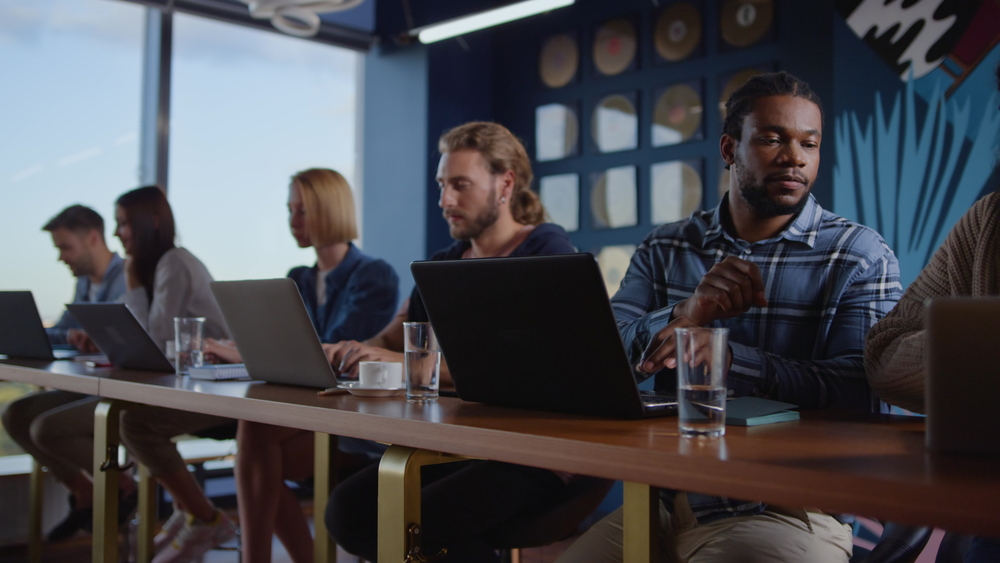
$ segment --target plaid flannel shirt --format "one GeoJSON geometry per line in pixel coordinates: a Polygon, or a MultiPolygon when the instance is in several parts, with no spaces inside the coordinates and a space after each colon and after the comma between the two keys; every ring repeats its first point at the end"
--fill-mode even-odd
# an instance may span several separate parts
{"type": "MultiPolygon", "coordinates": [[[[707,271],[730,255],[755,263],[762,273],[768,306],[756,307],[734,318],[713,322],[710,326],[728,328],[732,362],[727,378],[729,396],[756,396],[794,403],[805,408],[825,408],[878,412],[881,404],[868,385],[863,364],[863,347],[867,331],[893,308],[902,293],[897,260],[880,235],[872,229],[822,210],[811,194],[800,214],[776,237],[751,244],[733,237],[723,227],[728,208],[728,194],[716,210],[697,212],[686,220],[657,227],[636,251],[618,292],[611,301],[632,365],[637,364],[652,336],[669,323],[675,304],[692,295],[707,271]]],[[[702,523],[730,516],[757,514],[765,509],[762,503],[688,494],[692,510],[702,523]]],[[[657,389],[674,392],[677,383],[672,369],[657,373],[657,389]]],[[[666,493],[663,498],[671,509],[673,494],[666,493]]],[[[648,377],[637,372],[637,379],[648,377]]]]}

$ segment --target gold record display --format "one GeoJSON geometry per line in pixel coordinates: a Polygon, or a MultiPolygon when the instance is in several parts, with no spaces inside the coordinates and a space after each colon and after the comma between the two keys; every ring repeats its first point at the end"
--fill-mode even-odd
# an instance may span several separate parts
{"type": "Polygon", "coordinates": [[[772,27],[774,15],[773,0],[725,0],[721,12],[721,35],[725,42],[735,47],[741,48],[750,46],[762,39],[772,27]]]}
{"type": "Polygon", "coordinates": [[[571,82],[575,76],[579,65],[579,50],[575,38],[568,34],[560,34],[548,38],[543,45],[539,57],[539,74],[544,84],[550,88],[560,88],[571,82]]]}
{"type": "Polygon", "coordinates": [[[674,62],[682,60],[691,55],[699,44],[702,36],[702,18],[697,8],[688,2],[679,2],[672,4],[663,11],[657,21],[654,33],[654,42],[656,50],[659,56],[668,61],[674,62]]]}
{"type": "Polygon", "coordinates": [[[699,93],[688,84],[677,84],[664,91],[657,100],[654,112],[652,137],[654,146],[665,146],[679,143],[690,139],[700,131],[703,113],[703,105],[699,93]]]}
{"type": "Polygon", "coordinates": [[[726,104],[732,94],[751,78],[764,73],[764,71],[757,69],[748,69],[739,72],[731,77],[726,83],[722,90],[719,101],[720,114],[723,122],[725,121],[727,115],[726,104]]]}
{"type": "Polygon", "coordinates": [[[689,216],[701,207],[703,189],[701,176],[697,169],[686,161],[670,161],[656,164],[651,167],[651,221],[655,225],[678,221],[689,216]]]}
{"type": "Polygon", "coordinates": [[[602,75],[612,76],[622,73],[631,66],[635,58],[637,50],[637,34],[634,26],[628,19],[615,19],[605,23],[598,28],[595,37],[593,51],[594,65],[602,75]]]}

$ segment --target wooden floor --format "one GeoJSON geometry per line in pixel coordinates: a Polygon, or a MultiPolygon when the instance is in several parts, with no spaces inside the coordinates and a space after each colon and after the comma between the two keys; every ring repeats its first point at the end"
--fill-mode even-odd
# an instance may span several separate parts
{"type": "MultiPolygon", "coordinates": [[[[82,534],[76,537],[58,544],[48,545],[43,550],[43,563],[88,563],[91,557],[91,544],[90,537],[82,534]]],[[[574,541],[570,539],[547,547],[522,550],[522,563],[552,563],[574,541]]],[[[0,563],[22,563],[28,560],[25,546],[10,547],[0,548],[0,563]]],[[[235,563],[239,560],[234,552],[222,551],[211,551],[203,557],[202,563],[235,563]]],[[[286,551],[276,538],[273,543],[272,563],[292,563],[286,551]]],[[[358,558],[348,554],[342,550],[338,550],[338,563],[362,563],[358,558]]]]}

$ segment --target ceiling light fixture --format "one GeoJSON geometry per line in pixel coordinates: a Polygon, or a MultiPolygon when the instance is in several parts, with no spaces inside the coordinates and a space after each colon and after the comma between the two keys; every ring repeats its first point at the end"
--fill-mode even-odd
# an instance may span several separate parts
{"type": "Polygon", "coordinates": [[[509,5],[415,29],[410,32],[410,36],[417,36],[421,43],[427,44],[516,20],[574,4],[575,0],[523,0],[509,5]]]}
{"type": "Polygon", "coordinates": [[[364,0],[240,0],[244,3],[248,4],[251,16],[256,19],[270,19],[275,28],[287,34],[302,37],[311,37],[317,34],[322,23],[318,14],[348,10],[361,4],[364,0]]]}

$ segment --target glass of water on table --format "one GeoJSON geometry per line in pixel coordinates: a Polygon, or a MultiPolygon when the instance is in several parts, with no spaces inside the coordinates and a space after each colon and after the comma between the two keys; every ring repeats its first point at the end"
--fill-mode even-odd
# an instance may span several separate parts
{"type": "Polygon", "coordinates": [[[726,381],[728,342],[728,328],[678,328],[675,332],[677,365],[679,430],[681,435],[687,437],[719,437],[725,434],[726,381]]]}
{"type": "Polygon", "coordinates": [[[422,322],[405,322],[404,327],[404,374],[407,400],[413,402],[425,402],[437,400],[439,395],[441,351],[430,323],[422,322]]]}
{"type": "Polygon", "coordinates": [[[203,352],[203,336],[205,317],[174,317],[175,335],[175,364],[177,376],[187,375],[190,367],[201,367],[204,361],[203,352]]]}

